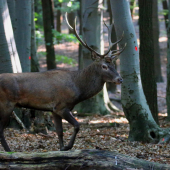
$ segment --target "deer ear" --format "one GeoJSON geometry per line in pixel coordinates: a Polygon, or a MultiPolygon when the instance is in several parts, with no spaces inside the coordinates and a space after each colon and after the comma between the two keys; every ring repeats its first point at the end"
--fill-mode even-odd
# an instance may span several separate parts
{"type": "Polygon", "coordinates": [[[102,64],[102,69],[104,70],[108,70],[108,66],[106,64],[102,64]]]}
{"type": "Polygon", "coordinates": [[[92,60],[96,60],[97,56],[97,54],[96,53],[92,51],[91,54],[91,56],[92,60]]]}

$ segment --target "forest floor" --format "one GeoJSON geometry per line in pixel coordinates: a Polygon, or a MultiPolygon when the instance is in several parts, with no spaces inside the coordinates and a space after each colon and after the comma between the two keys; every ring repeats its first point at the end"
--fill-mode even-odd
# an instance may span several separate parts
{"type": "MultiPolygon", "coordinates": [[[[103,116],[97,115],[88,116],[84,117],[75,116],[79,123],[80,121],[81,128],[77,136],[74,146],[72,150],[81,149],[101,149],[106,150],[113,151],[146,160],[168,164],[170,164],[170,144],[153,144],[138,142],[132,142],[128,141],[129,125],[123,111],[118,113],[112,113],[108,115],[103,116]]],[[[40,152],[55,151],[59,150],[59,145],[58,138],[55,132],[49,130],[47,136],[41,133],[35,134],[30,134],[23,130],[17,130],[9,128],[5,130],[5,135],[8,143],[12,151],[19,152],[40,152]]],[[[167,112],[165,96],[166,96],[166,36],[161,23],[160,32],[160,48],[161,54],[162,74],[164,82],[157,84],[158,94],[159,121],[161,127],[165,128],[170,126],[170,122],[166,121],[167,112]]],[[[59,45],[55,45],[56,53],[68,56],[78,60],[78,44],[65,42],[59,45]]],[[[73,127],[64,120],[63,119],[64,136],[64,140],[67,144],[73,131],[73,127]]],[[[60,63],[56,66],[60,68],[66,67],[72,70],[77,70],[77,65],[74,67],[66,64],[60,63]]],[[[45,58],[41,58],[40,62],[41,70],[46,70],[45,58]]],[[[120,86],[118,86],[116,94],[110,94],[110,96],[115,96],[119,98],[121,93],[120,86]]],[[[134,22],[136,31],[138,37],[138,28],[137,22],[134,22]]],[[[44,51],[45,49],[43,45],[38,48],[38,51],[44,51]]],[[[115,105],[121,109],[121,104],[117,102],[114,102],[115,105]]],[[[4,151],[1,145],[0,146],[0,151],[4,151]]],[[[107,42],[106,41],[105,45],[107,49],[108,46],[107,42]]],[[[104,30],[105,34],[107,35],[107,30],[104,30]]],[[[107,36],[104,38],[107,40],[107,36]]]]}

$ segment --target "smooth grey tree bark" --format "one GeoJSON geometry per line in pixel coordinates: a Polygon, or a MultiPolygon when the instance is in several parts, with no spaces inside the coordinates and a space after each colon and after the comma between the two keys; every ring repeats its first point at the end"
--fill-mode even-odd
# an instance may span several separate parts
{"type": "Polygon", "coordinates": [[[15,1],[7,0],[8,7],[11,20],[13,29],[14,32],[15,26],[15,9],[16,11],[15,6],[15,1]]]}
{"type": "MultiPolygon", "coordinates": [[[[103,37],[103,22],[102,24],[103,18],[103,13],[101,9],[99,7],[100,4],[102,4],[102,0],[97,1],[95,0],[88,0],[80,2],[82,3],[82,17],[83,17],[82,21],[83,25],[82,28],[83,38],[87,43],[90,47],[102,54],[104,50],[103,37]]],[[[99,93],[99,94],[89,99],[82,102],[76,106],[75,110],[76,110],[80,113],[85,113],[106,114],[110,112],[114,109],[118,111],[120,110],[114,106],[113,105],[109,100],[107,92],[106,87],[104,87],[104,91],[99,93]]],[[[84,66],[82,67],[87,67],[92,61],[91,56],[91,52],[83,47],[82,49],[83,61],[84,66]]]]}
{"type": "Polygon", "coordinates": [[[0,3],[0,62],[0,73],[9,73],[7,72],[13,73],[22,72],[21,66],[19,58],[16,47],[15,40],[12,27],[11,20],[8,8],[7,1],[5,0],[1,0],[0,3]]]}
{"type": "Polygon", "coordinates": [[[121,89],[121,95],[122,93],[121,99],[124,112],[130,124],[129,140],[134,141],[140,141],[157,143],[161,141],[164,137],[168,135],[168,129],[161,129],[154,120],[151,113],[145,98],[141,82],[139,63],[139,51],[135,32],[131,17],[130,11],[129,4],[128,0],[121,0],[117,1],[111,1],[112,14],[114,19],[115,27],[118,39],[120,38],[123,32],[125,33],[123,41],[119,43],[119,47],[122,47],[127,42],[127,46],[124,52],[120,56],[120,73],[124,80],[121,89]]]}
{"type": "MultiPolygon", "coordinates": [[[[112,83],[107,83],[107,90],[113,93],[117,92],[116,91],[117,85],[112,83]]],[[[113,25],[111,36],[111,40],[112,42],[116,42],[117,40],[116,34],[114,26],[113,25]]],[[[110,0],[107,0],[108,8],[109,15],[110,19],[110,23],[109,24],[111,25],[113,21],[112,20],[112,15],[111,11],[110,0]]],[[[111,50],[117,50],[117,45],[114,45],[111,50]]],[[[115,62],[115,66],[117,70],[117,68],[116,61],[115,62]]]]}
{"type": "MultiPolygon", "coordinates": [[[[15,40],[12,25],[11,21],[10,12],[8,11],[11,11],[12,14],[14,14],[14,10],[12,9],[15,5],[12,0],[11,2],[9,6],[10,6],[10,10],[8,8],[8,5],[6,0],[1,0],[0,3],[0,62],[0,73],[21,73],[22,71],[21,65],[15,42],[15,40]]],[[[16,113],[12,114],[15,115],[15,114],[16,113]]],[[[15,120],[14,122],[16,122],[15,120]]],[[[17,122],[16,124],[18,124],[17,122]]],[[[15,110],[16,112],[16,109],[15,110]]]]}
{"type": "Polygon", "coordinates": [[[14,18],[15,23],[13,27],[14,29],[14,33],[17,49],[20,59],[23,73],[24,72],[30,72],[31,68],[31,58],[30,54],[31,36],[31,0],[15,0],[15,20],[14,18]]]}
{"type": "MultiPolygon", "coordinates": [[[[170,121],[170,22],[168,23],[167,34],[168,38],[167,53],[167,83],[166,94],[166,98],[167,110],[168,118],[170,121]]],[[[169,9],[170,11],[170,0],[169,1],[169,9]]],[[[170,12],[169,12],[168,16],[170,19],[170,12]]]]}

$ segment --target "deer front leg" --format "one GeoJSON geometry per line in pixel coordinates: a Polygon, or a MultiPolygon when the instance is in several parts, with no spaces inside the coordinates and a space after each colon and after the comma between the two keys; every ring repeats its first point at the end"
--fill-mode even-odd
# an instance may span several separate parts
{"type": "Polygon", "coordinates": [[[54,113],[53,112],[54,123],[56,130],[57,135],[58,135],[59,140],[60,150],[62,150],[60,149],[64,147],[63,140],[63,133],[62,122],[62,118],[58,115],[54,113]]]}
{"type": "Polygon", "coordinates": [[[63,146],[62,149],[60,146],[60,150],[62,151],[66,151],[72,148],[73,147],[76,136],[79,130],[79,124],[73,116],[70,110],[68,109],[64,109],[62,113],[60,115],[63,119],[67,120],[70,124],[74,126],[74,131],[71,137],[70,141],[67,146],[63,146]]]}

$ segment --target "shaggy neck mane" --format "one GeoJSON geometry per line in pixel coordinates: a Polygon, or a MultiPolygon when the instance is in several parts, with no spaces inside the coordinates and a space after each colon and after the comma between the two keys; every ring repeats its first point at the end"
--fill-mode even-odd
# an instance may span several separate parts
{"type": "Polygon", "coordinates": [[[83,100],[87,99],[88,98],[93,96],[102,90],[104,83],[104,81],[102,79],[101,72],[101,68],[99,64],[94,63],[92,64],[86,68],[79,72],[77,76],[75,76],[75,81],[77,85],[78,88],[79,86],[80,95],[80,99],[83,100]]]}

